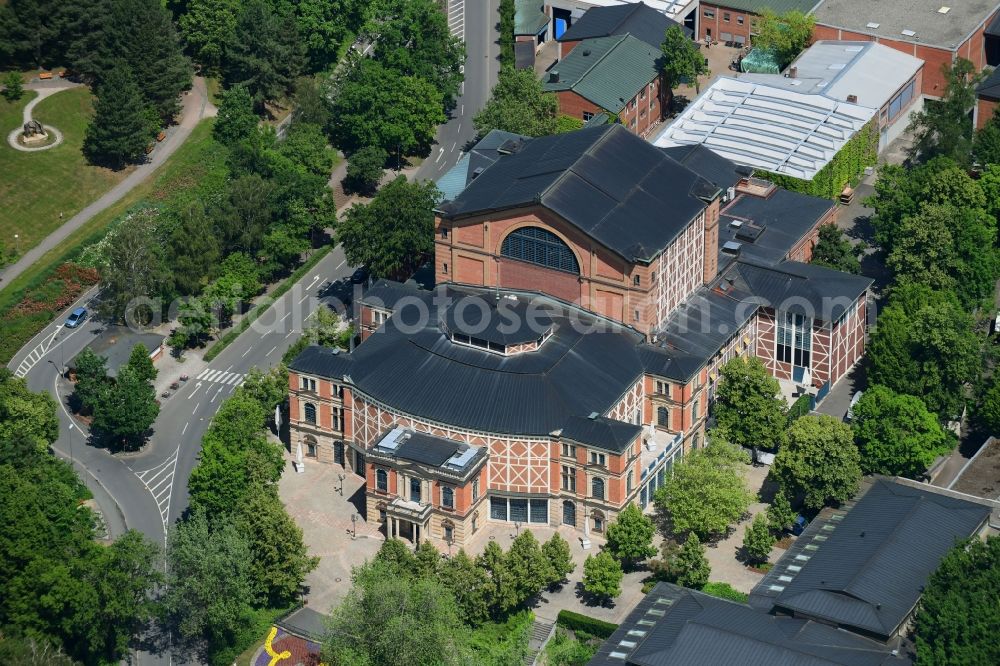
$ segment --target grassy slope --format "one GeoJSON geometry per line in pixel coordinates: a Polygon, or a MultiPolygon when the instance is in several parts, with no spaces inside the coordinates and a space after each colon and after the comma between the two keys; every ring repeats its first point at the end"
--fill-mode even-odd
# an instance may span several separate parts
{"type": "Polygon", "coordinates": [[[47,151],[28,153],[16,151],[6,143],[6,135],[21,124],[21,111],[34,94],[29,92],[14,105],[0,98],[0,200],[4,204],[0,217],[0,238],[7,247],[14,245],[13,236],[19,233],[21,253],[26,251],[83,208],[98,198],[127,175],[128,169],[117,172],[87,164],[80,151],[86,127],[93,112],[92,97],[88,88],[80,87],[57,93],[41,101],[35,108],[33,117],[43,123],[58,128],[64,134],[64,143],[47,151]]]}
{"type": "Polygon", "coordinates": [[[6,363],[20,347],[51,320],[58,312],[42,313],[27,321],[3,319],[23,297],[26,292],[36,288],[48,279],[60,265],[75,258],[83,247],[100,239],[112,221],[141,201],[160,202],[183,189],[190,188],[199,183],[212,170],[218,168],[224,156],[211,138],[212,120],[204,120],[194,129],[189,137],[154,175],[135,188],[120,201],[96,216],[74,233],[59,247],[49,252],[12,282],[0,290],[0,318],[3,322],[3,335],[0,339],[0,363],[6,363]]]}

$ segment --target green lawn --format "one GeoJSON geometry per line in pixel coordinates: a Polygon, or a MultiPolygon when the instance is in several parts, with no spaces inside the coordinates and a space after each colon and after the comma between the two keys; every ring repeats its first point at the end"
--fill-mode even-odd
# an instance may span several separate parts
{"type": "Polygon", "coordinates": [[[189,137],[165,163],[149,178],[129,192],[122,200],[95,216],[73,234],[59,247],[51,250],[0,291],[0,327],[4,333],[0,338],[0,363],[7,363],[12,355],[61,311],[58,294],[51,293],[58,284],[57,272],[65,263],[74,260],[84,247],[101,239],[112,221],[140,202],[160,202],[186,191],[191,191],[206,181],[225,177],[224,151],[211,139],[212,119],[205,119],[195,128],[189,137]]]}
{"type": "Polygon", "coordinates": [[[65,139],[61,145],[46,151],[28,153],[16,151],[7,144],[6,135],[21,125],[21,110],[34,97],[31,91],[14,104],[0,98],[0,199],[3,203],[3,213],[0,217],[0,240],[8,248],[15,246],[14,235],[19,234],[19,251],[25,252],[79,211],[124,178],[128,170],[116,172],[87,164],[81,152],[84,133],[93,111],[91,91],[83,86],[57,93],[43,100],[35,108],[33,117],[44,124],[52,125],[62,131],[65,139]]]}

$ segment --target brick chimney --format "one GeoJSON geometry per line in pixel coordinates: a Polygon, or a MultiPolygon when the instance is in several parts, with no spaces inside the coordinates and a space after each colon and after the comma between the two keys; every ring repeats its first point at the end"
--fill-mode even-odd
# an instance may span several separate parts
{"type": "Polygon", "coordinates": [[[708,284],[716,278],[718,271],[718,229],[720,202],[718,196],[709,203],[704,212],[704,268],[703,283],[708,284]]]}

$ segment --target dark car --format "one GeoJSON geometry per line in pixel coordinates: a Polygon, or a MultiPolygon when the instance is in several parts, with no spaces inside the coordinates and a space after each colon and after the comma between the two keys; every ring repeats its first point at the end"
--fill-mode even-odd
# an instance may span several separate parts
{"type": "Polygon", "coordinates": [[[75,328],[85,321],[88,315],[87,311],[84,307],[80,307],[73,310],[65,322],[65,326],[68,328],[75,328]]]}
{"type": "Polygon", "coordinates": [[[354,272],[351,277],[351,284],[363,284],[367,283],[370,273],[367,267],[362,266],[357,268],[354,272]]]}

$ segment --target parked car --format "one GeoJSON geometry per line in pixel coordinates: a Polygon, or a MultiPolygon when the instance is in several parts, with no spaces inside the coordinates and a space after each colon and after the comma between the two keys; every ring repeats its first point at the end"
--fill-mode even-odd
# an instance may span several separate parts
{"type": "Polygon", "coordinates": [[[354,272],[351,277],[351,284],[363,284],[367,283],[370,273],[367,267],[362,266],[357,268],[354,272]]]}
{"type": "Polygon", "coordinates": [[[808,524],[807,520],[803,515],[798,515],[793,523],[792,527],[792,531],[793,535],[798,536],[802,534],[808,524]]]}
{"type": "Polygon", "coordinates": [[[65,322],[65,326],[68,328],[76,328],[86,320],[88,313],[86,309],[82,307],[80,307],[73,310],[65,322]]]}

